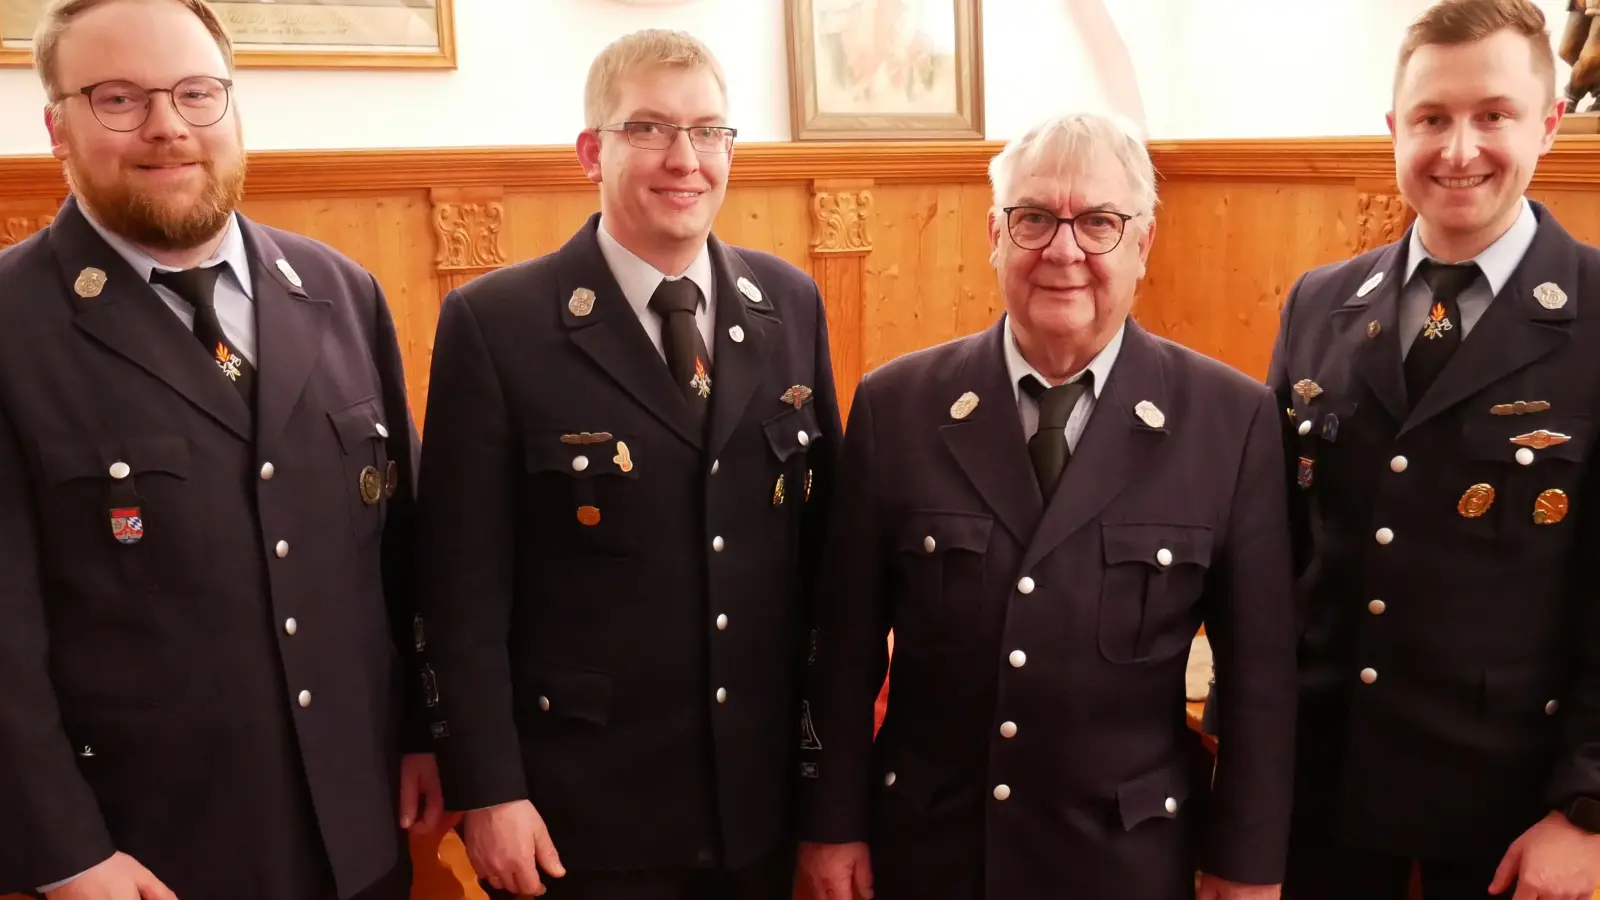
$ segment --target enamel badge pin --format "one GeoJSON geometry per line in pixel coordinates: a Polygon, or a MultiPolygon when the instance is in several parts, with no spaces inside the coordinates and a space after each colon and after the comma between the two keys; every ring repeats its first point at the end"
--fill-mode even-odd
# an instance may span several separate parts
{"type": "Polygon", "coordinates": [[[1424,337],[1430,340],[1438,339],[1444,337],[1445,333],[1453,329],[1453,325],[1447,316],[1446,310],[1442,303],[1435,303],[1430,310],[1427,320],[1425,321],[1423,333],[1424,337]]]}
{"type": "Polygon", "coordinates": [[[1134,411],[1137,416],[1147,427],[1161,429],[1165,423],[1165,417],[1163,412],[1151,402],[1147,400],[1142,400],[1135,406],[1134,411]]]}
{"type": "Polygon", "coordinates": [[[577,317],[586,317],[592,312],[595,304],[596,296],[591,289],[580,287],[574,290],[569,300],[568,307],[571,314],[577,317]]]}
{"type": "Polygon", "coordinates": [[[106,273],[98,268],[88,267],[81,271],[74,284],[74,291],[81,297],[87,299],[98,296],[102,291],[107,279],[106,273]]]}
{"type": "Polygon", "coordinates": [[[950,409],[950,414],[954,419],[963,420],[969,416],[977,407],[979,403],[979,397],[974,393],[969,391],[960,396],[950,409]]]}
{"type": "Polygon", "coordinates": [[[786,403],[791,405],[796,409],[800,409],[813,395],[812,389],[804,385],[794,385],[786,390],[779,399],[786,403]]]}
{"type": "Polygon", "coordinates": [[[1541,306],[1550,310],[1558,310],[1565,306],[1568,298],[1562,289],[1554,283],[1546,282],[1536,287],[1532,293],[1541,306]]]}
{"type": "Polygon", "coordinates": [[[1304,401],[1309,402],[1321,394],[1323,390],[1317,383],[1309,379],[1302,379],[1293,385],[1293,392],[1300,397],[1304,401]]]}
{"type": "Polygon", "coordinates": [[[705,367],[703,360],[697,356],[695,360],[695,374],[689,384],[701,398],[707,398],[711,395],[712,384],[711,379],[705,367]]]}
{"type": "Polygon", "coordinates": [[[740,276],[736,283],[737,289],[747,297],[751,303],[760,304],[763,300],[761,291],[746,277],[740,276]]]}
{"type": "Polygon", "coordinates": [[[121,543],[128,545],[136,544],[141,540],[144,534],[144,529],[140,507],[114,509],[110,510],[110,525],[113,536],[121,543]]]}

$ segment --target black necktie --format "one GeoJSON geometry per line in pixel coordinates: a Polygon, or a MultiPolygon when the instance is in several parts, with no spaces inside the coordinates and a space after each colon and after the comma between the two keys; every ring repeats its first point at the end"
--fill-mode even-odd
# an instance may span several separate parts
{"type": "Polygon", "coordinates": [[[704,425],[712,388],[710,356],[694,315],[701,302],[701,294],[697,285],[689,278],[663,279],[648,304],[663,319],[663,343],[669,371],[691,408],[697,424],[704,425]]]}
{"type": "Polygon", "coordinates": [[[1078,381],[1048,388],[1034,376],[1026,376],[1022,381],[1023,387],[1037,402],[1039,409],[1038,429],[1028,442],[1029,452],[1042,493],[1046,499],[1050,498],[1071,455],[1065,436],[1065,427],[1082,394],[1093,386],[1093,372],[1087,370],[1078,381]]]}
{"type": "Polygon", "coordinates": [[[1480,270],[1475,263],[1445,264],[1425,259],[1418,268],[1430,287],[1432,295],[1423,326],[1411,345],[1405,359],[1405,373],[1408,401],[1415,407],[1460,345],[1463,338],[1458,299],[1460,293],[1476,279],[1480,270]]]}
{"type": "Polygon", "coordinates": [[[248,405],[253,408],[253,367],[227,338],[220,323],[215,306],[215,286],[224,268],[220,265],[211,267],[191,269],[174,272],[152,272],[151,283],[168,287],[194,307],[194,334],[223,375],[237,388],[248,405]]]}

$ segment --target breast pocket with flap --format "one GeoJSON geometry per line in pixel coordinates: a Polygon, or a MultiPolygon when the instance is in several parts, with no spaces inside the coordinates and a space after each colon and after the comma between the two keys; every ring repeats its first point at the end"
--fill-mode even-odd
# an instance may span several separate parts
{"type": "Polygon", "coordinates": [[[1202,596],[1212,556],[1213,535],[1209,526],[1144,523],[1102,523],[1105,562],[1099,611],[1098,635],[1101,652],[1110,663],[1131,664],[1169,659],[1188,650],[1201,620],[1197,606],[1202,596]]]}

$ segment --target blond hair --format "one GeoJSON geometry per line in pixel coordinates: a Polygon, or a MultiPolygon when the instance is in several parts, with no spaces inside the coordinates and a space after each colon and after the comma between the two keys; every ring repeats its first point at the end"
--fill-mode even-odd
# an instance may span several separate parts
{"type": "Polygon", "coordinates": [[[725,100],[727,95],[726,83],[720,64],[705,44],[686,32],[657,29],[649,29],[626,35],[609,44],[592,62],[586,81],[584,100],[585,128],[594,129],[611,123],[605,120],[613,114],[619,100],[621,79],[640,67],[663,67],[707,70],[711,72],[725,100]]]}
{"type": "MultiPolygon", "coordinates": [[[[44,87],[50,104],[60,103],[65,94],[56,77],[55,66],[60,41],[72,23],[88,12],[120,0],[50,0],[36,29],[33,40],[33,52],[35,68],[44,87]]],[[[234,67],[233,45],[231,39],[222,23],[204,0],[169,0],[184,7],[200,19],[216,42],[230,74],[234,67]]]]}
{"type": "Polygon", "coordinates": [[[1024,162],[1046,166],[1051,171],[1068,171],[1083,164],[1100,152],[1107,153],[1123,167],[1134,190],[1136,209],[1129,211],[1139,217],[1153,215],[1157,200],[1156,177],[1149,153],[1135,125],[1119,117],[1086,113],[1075,113],[1053,117],[1037,124],[1021,135],[1012,139],[990,163],[988,168],[996,209],[1008,201],[1013,174],[1018,164],[1024,162]]]}
{"type": "Polygon", "coordinates": [[[1550,99],[1555,95],[1555,57],[1543,12],[1530,0],[1443,0],[1429,8],[1409,26],[1400,50],[1395,72],[1394,91],[1397,95],[1407,64],[1420,47],[1430,45],[1460,45],[1485,39],[1503,30],[1510,30],[1529,41],[1534,71],[1549,88],[1550,99]]]}

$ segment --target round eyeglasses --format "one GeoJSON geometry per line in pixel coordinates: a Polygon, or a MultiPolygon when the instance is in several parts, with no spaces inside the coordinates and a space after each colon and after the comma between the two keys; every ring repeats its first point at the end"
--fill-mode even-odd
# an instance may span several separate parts
{"type": "Polygon", "coordinates": [[[154,94],[167,93],[176,112],[185,122],[194,127],[208,127],[220,121],[230,106],[232,80],[207,76],[194,76],[180,81],[171,88],[147,88],[122,80],[105,81],[81,88],[78,93],[86,97],[97,120],[107,129],[119,132],[132,132],[142,127],[148,119],[154,94]]]}
{"type": "Polygon", "coordinates": [[[1009,237],[1019,247],[1026,250],[1042,250],[1052,242],[1062,224],[1068,224],[1080,249],[1086,254],[1097,255],[1108,253],[1118,246],[1124,235],[1126,225],[1134,216],[1110,210],[1092,210],[1075,217],[1060,217],[1050,210],[1029,206],[1004,207],[1009,237]]]}
{"type": "Polygon", "coordinates": [[[620,132],[624,134],[629,144],[636,148],[652,150],[665,150],[671,148],[677,139],[678,132],[687,132],[692,148],[698,152],[709,153],[725,153],[730,151],[738,130],[730,127],[698,125],[684,126],[648,121],[627,121],[615,125],[600,127],[594,130],[602,132],[620,132]]]}

